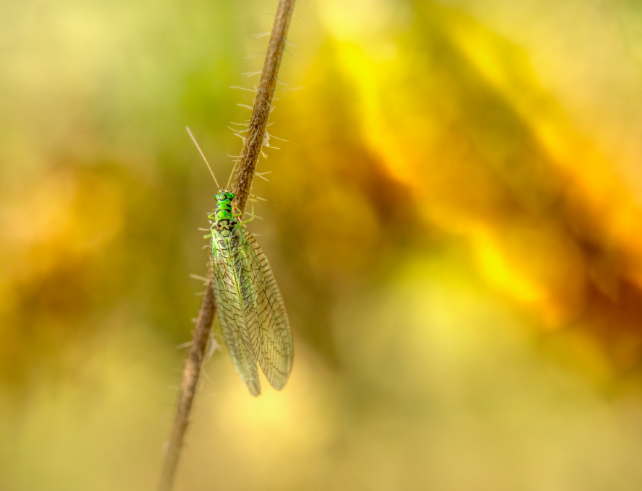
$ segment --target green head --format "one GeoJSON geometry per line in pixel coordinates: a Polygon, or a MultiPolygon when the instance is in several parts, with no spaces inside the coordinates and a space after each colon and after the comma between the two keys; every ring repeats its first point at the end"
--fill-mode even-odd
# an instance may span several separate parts
{"type": "Polygon", "coordinates": [[[233,200],[235,196],[232,192],[230,192],[226,189],[219,189],[219,193],[215,196],[217,203],[227,200],[231,202],[231,200],[233,200]]]}

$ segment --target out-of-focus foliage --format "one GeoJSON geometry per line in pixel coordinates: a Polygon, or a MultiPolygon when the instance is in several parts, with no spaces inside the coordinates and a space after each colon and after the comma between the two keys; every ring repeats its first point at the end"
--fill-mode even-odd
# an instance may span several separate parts
{"type": "MultiPolygon", "coordinates": [[[[269,390],[257,400],[248,395],[225,353],[216,352],[206,368],[177,482],[179,490],[239,489],[496,490],[639,490],[642,485],[642,405],[639,370],[642,344],[642,10],[637,2],[425,0],[307,0],[297,6],[270,129],[272,146],[258,170],[271,171],[269,184],[257,179],[257,214],[265,219],[250,224],[270,259],[291,316],[297,351],[292,379],[282,394],[269,390]]],[[[253,34],[269,31],[276,2],[189,1],[133,2],[27,0],[0,4],[0,98],[0,490],[153,490],[170,425],[185,351],[175,349],[188,340],[201,285],[188,274],[206,275],[203,227],[216,190],[183,128],[191,127],[223,182],[241,145],[226,126],[246,119],[253,94],[228,87],[255,85],[267,39],[253,34]]]]}

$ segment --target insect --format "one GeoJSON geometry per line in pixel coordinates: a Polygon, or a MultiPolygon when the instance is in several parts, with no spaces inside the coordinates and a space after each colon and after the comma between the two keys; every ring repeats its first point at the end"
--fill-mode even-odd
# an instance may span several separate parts
{"type": "MultiPolygon", "coordinates": [[[[293,362],[293,343],[287,313],[277,284],[265,255],[254,237],[239,219],[243,213],[234,213],[234,194],[226,188],[219,188],[216,198],[216,208],[210,215],[210,234],[205,237],[211,239],[211,247],[215,300],[224,340],[237,372],[253,396],[259,396],[261,391],[257,364],[261,368],[270,384],[277,390],[282,389],[288,381],[293,362]]],[[[189,133],[213,175],[211,168],[188,128],[189,133]]]]}

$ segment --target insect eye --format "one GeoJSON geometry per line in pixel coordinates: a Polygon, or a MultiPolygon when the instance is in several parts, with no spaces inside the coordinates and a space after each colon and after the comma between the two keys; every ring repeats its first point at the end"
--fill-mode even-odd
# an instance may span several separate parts
{"type": "Polygon", "coordinates": [[[227,195],[228,199],[232,199],[234,198],[234,194],[230,192],[231,193],[227,193],[227,195]]]}

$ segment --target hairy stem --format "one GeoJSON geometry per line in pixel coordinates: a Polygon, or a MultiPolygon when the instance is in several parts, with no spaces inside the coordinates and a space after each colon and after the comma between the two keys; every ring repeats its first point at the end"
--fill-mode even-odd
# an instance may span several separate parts
{"type": "Polygon", "coordinates": [[[192,341],[183,373],[178,402],[173,428],[166,454],[161,478],[160,491],[167,491],[171,490],[185,435],[206,348],[209,341],[211,326],[214,319],[215,311],[214,294],[212,286],[212,278],[208,278],[205,291],[194,331],[192,341]]]}
{"type": "Polygon", "coordinates": [[[257,91],[249,126],[243,148],[239,157],[238,171],[232,188],[237,206],[241,211],[245,209],[257,163],[264,141],[268,119],[272,108],[271,104],[276,84],[278,72],[285,47],[287,33],[294,6],[296,0],[280,0],[273,27],[266,57],[257,91]]]}
{"type": "MultiPolygon", "coordinates": [[[[264,140],[278,73],[284,51],[286,38],[294,6],[296,0],[280,0],[275,19],[266,56],[247,134],[238,162],[238,170],[232,187],[238,209],[243,212],[248,199],[253,177],[264,140]]],[[[215,314],[215,304],[212,283],[212,271],[210,270],[192,341],[183,373],[173,429],[168,445],[161,477],[159,491],[171,491],[180,457],[204,357],[209,340],[211,328],[215,314]]]]}

